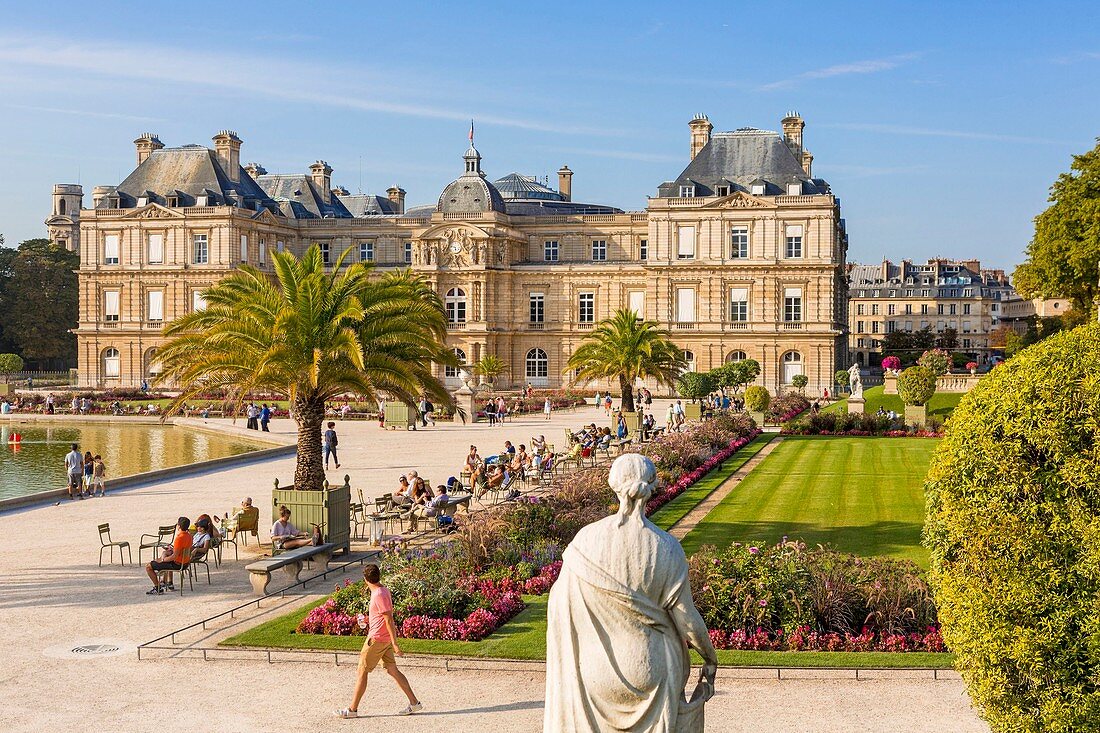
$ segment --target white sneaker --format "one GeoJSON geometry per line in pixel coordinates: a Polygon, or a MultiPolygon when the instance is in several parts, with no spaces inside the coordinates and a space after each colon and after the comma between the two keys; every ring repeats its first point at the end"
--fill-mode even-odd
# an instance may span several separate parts
{"type": "Polygon", "coordinates": [[[421,702],[416,702],[418,703],[408,705],[405,708],[398,712],[398,715],[409,715],[414,714],[423,710],[423,706],[421,702]]]}
{"type": "Polygon", "coordinates": [[[358,718],[358,712],[349,708],[345,708],[337,711],[335,711],[334,715],[339,718],[346,719],[351,719],[358,718]]]}

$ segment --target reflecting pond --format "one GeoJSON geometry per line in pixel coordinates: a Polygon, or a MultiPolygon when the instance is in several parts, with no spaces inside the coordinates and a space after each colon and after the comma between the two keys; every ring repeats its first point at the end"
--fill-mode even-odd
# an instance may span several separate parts
{"type": "Polygon", "coordinates": [[[103,423],[5,423],[0,426],[0,500],[67,486],[64,458],[73,442],[79,444],[81,453],[88,450],[103,457],[108,479],[254,451],[270,446],[184,427],[147,424],[103,423]],[[17,446],[8,440],[16,432],[23,437],[17,446]]]}

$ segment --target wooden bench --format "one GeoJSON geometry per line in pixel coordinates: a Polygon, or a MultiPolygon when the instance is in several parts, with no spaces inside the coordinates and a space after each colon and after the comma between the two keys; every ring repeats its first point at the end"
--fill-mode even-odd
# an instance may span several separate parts
{"type": "Polygon", "coordinates": [[[320,565],[318,572],[325,572],[337,546],[331,542],[316,546],[308,546],[286,551],[277,556],[256,561],[245,567],[250,572],[250,580],[254,593],[261,596],[265,595],[274,571],[282,569],[289,584],[297,582],[305,561],[309,560],[320,565]]]}

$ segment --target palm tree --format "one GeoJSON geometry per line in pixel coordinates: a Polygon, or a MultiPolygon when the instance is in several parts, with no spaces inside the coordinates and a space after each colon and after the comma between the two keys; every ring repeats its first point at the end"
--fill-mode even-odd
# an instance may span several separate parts
{"type": "Polygon", "coordinates": [[[373,398],[378,390],[410,404],[423,392],[448,407],[453,401],[431,371],[432,362],[449,364],[453,359],[441,345],[446,326],[443,306],[428,284],[407,272],[370,279],[368,267],[358,262],[344,268],[345,252],[328,273],[319,247],[314,245],[299,259],[289,253],[273,254],[274,277],[246,264],[205,292],[207,307],[176,319],[163,330],[169,341],[156,352],[162,368],[158,383],[173,382],[183,387],[180,396],[170,405],[168,413],[176,412],[199,392],[223,389],[236,399],[255,391],[274,393],[288,399],[298,427],[298,447],[294,487],[320,489],[325,479],[320,443],[326,400],[348,393],[373,398]]]}
{"type": "Polygon", "coordinates": [[[599,324],[570,357],[566,371],[578,370],[577,379],[618,379],[624,411],[634,412],[633,386],[636,379],[652,377],[662,384],[672,386],[687,366],[683,352],[669,340],[667,332],[660,329],[656,322],[643,320],[632,309],[622,309],[599,324]]]}
{"type": "Polygon", "coordinates": [[[488,353],[472,366],[475,374],[484,378],[485,382],[492,384],[497,376],[501,374],[507,370],[507,364],[497,357],[488,353]]]}

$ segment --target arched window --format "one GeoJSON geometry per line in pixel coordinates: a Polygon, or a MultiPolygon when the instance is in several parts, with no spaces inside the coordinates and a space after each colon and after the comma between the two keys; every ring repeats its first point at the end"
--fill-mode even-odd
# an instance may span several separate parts
{"type": "Polygon", "coordinates": [[[58,215],[65,215],[66,211],[66,202],[63,198],[58,200],[58,215]]]}
{"type": "Polygon", "coordinates": [[[453,324],[466,323],[466,293],[460,288],[452,288],[447,293],[445,297],[445,306],[448,322],[453,324]]]}
{"type": "Polygon", "coordinates": [[[745,352],[740,350],[736,350],[728,353],[725,358],[725,363],[735,363],[747,359],[747,356],[745,352]]]}
{"type": "Polygon", "coordinates": [[[525,363],[525,372],[527,380],[548,380],[548,358],[546,352],[540,348],[534,348],[527,352],[525,363]]]}
{"type": "Polygon", "coordinates": [[[103,375],[107,378],[120,378],[121,362],[120,353],[115,347],[109,347],[103,351],[103,375]]]}
{"type": "Polygon", "coordinates": [[[857,352],[856,355],[856,360],[859,365],[862,366],[864,365],[864,356],[863,352],[857,352]]]}
{"type": "MultiPolygon", "coordinates": [[[[467,364],[467,357],[465,352],[460,348],[454,348],[453,352],[459,362],[459,364],[463,366],[467,364]]],[[[458,377],[458,372],[461,367],[445,366],[445,377],[454,379],[458,377]]]]}
{"type": "Polygon", "coordinates": [[[791,385],[794,377],[803,373],[802,356],[799,352],[793,351],[789,351],[784,354],[781,359],[782,367],[781,383],[785,385],[791,385]]]}
{"type": "Polygon", "coordinates": [[[684,350],[683,353],[686,364],[684,372],[694,372],[696,369],[695,356],[693,352],[689,350],[684,350]]]}
{"type": "Polygon", "coordinates": [[[145,376],[150,377],[154,377],[160,374],[162,367],[158,360],[157,362],[156,356],[157,348],[150,348],[145,352],[144,362],[145,376]]]}

